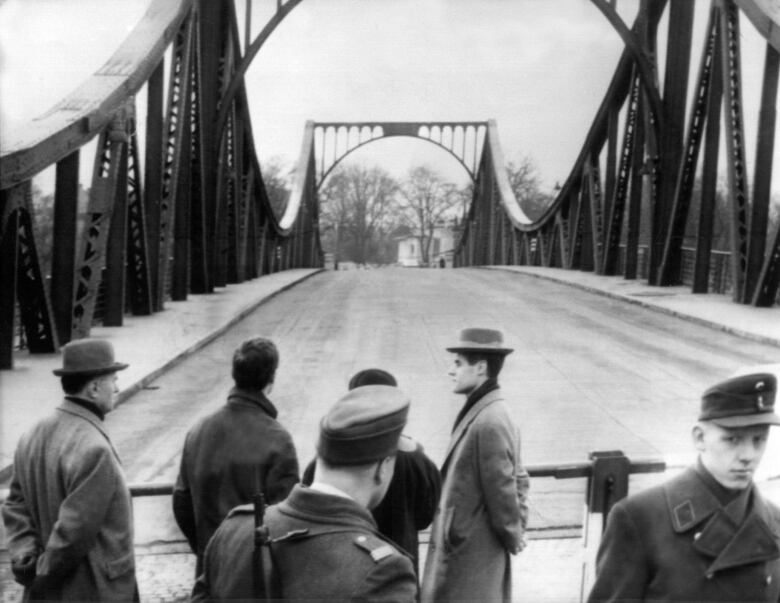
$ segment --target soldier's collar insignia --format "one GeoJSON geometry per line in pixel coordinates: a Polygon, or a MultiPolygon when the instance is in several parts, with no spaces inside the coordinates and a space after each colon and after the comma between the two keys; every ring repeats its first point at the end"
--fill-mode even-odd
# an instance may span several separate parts
{"type": "Polygon", "coordinates": [[[678,505],[673,510],[676,524],[681,531],[686,530],[694,524],[695,515],[693,506],[690,500],[686,500],[678,505]]]}

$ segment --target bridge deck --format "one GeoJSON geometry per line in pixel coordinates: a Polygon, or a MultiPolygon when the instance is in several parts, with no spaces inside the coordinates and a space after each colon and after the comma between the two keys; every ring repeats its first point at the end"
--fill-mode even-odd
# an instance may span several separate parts
{"type": "MultiPolygon", "coordinates": [[[[756,341],[544,279],[533,278],[512,271],[383,269],[317,274],[272,299],[226,330],[226,308],[235,313],[244,312],[260,299],[312,272],[281,273],[253,283],[231,287],[203,300],[217,300],[209,307],[193,299],[188,320],[189,346],[201,348],[147,384],[106,419],[125,465],[130,481],[173,481],[185,432],[198,417],[222,404],[230,382],[229,359],[238,342],[256,333],[271,336],[280,346],[281,363],[273,398],[294,437],[303,464],[313,455],[318,419],[342,391],[349,376],[361,367],[380,366],[392,371],[413,400],[408,433],[421,441],[434,461],[441,462],[461,399],[451,393],[447,371],[449,355],[443,350],[461,326],[468,324],[500,327],[516,351],[508,357],[501,380],[523,434],[524,459],[528,464],[583,461],[591,450],[621,449],[631,457],[662,457],[675,466],[691,460],[688,431],[695,416],[698,395],[708,385],[744,365],[777,362],[780,348],[768,344],[780,326],[780,310],[746,309],[727,301],[716,315],[723,329],[737,324],[756,341]],[[200,347],[215,327],[222,335],[200,347]],[[747,310],[746,316],[760,316],[751,335],[751,321],[740,314],[747,310]]],[[[49,373],[59,360],[56,356],[23,363],[2,382],[3,449],[19,436],[14,426],[22,407],[29,422],[48,411],[57,399],[57,381],[49,373]]],[[[167,497],[136,500],[137,542],[156,560],[142,579],[157,580],[160,567],[186,585],[175,565],[190,563],[158,543],[181,540],[171,518],[167,497]]],[[[532,525],[538,538],[581,523],[584,481],[536,480],[532,486],[532,525]]],[[[172,352],[170,337],[160,330],[177,322],[170,314],[167,323],[133,333],[134,326],[97,333],[113,338],[121,359],[141,365],[154,347],[172,352]]],[[[719,296],[696,297],[676,290],[650,289],[637,284],[622,288],[647,305],[673,302],[699,311],[692,318],[701,321],[718,304],[719,296]]],[[[532,544],[535,556],[557,559],[556,571],[577,566],[577,542],[547,541],[532,544]]],[[[519,594],[524,580],[541,595],[545,581],[530,552],[517,563],[519,594]]],[[[618,280],[553,270],[555,276],[614,295],[618,280]]],[[[127,370],[119,385],[145,382],[144,375],[127,370]]],[[[558,588],[571,589],[573,584],[558,581],[558,588]]]]}

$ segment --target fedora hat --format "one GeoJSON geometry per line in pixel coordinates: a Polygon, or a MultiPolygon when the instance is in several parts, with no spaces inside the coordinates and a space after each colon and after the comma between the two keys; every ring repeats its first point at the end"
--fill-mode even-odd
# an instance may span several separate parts
{"type": "Polygon", "coordinates": [[[81,339],[67,344],[62,348],[63,368],[53,370],[54,374],[58,376],[76,375],[95,376],[111,373],[128,368],[129,364],[115,362],[113,346],[109,341],[98,339],[81,339]]]}
{"type": "Polygon", "coordinates": [[[502,334],[499,330],[480,328],[467,328],[460,331],[459,340],[457,343],[446,348],[448,352],[458,353],[467,352],[490,353],[507,355],[514,350],[510,348],[504,347],[502,334]]]}

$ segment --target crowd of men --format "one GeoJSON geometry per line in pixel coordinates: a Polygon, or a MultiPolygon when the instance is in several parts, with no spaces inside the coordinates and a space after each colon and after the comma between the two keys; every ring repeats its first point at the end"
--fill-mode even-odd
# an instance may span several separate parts
{"type": "MultiPolygon", "coordinates": [[[[507,355],[512,352],[497,329],[468,328],[449,348],[454,391],[466,397],[452,428],[450,443],[440,469],[427,457],[421,445],[404,434],[411,401],[388,371],[368,368],[351,377],[345,392],[320,420],[316,454],[301,476],[294,440],[278,419],[271,397],[280,356],[273,341],[259,337],[246,340],[233,354],[233,387],[224,406],[199,421],[186,436],[172,503],[174,516],[197,558],[193,601],[287,599],[386,601],[511,601],[511,557],[524,549],[529,479],[521,461],[520,434],[497,381],[507,355]],[[418,548],[418,532],[432,524],[430,542],[422,571],[418,548]]],[[[588,601],[780,601],[780,508],[762,498],[752,479],[764,452],[770,425],[780,424],[774,407],[777,384],[774,374],[761,372],[730,378],[704,391],[692,436],[697,455],[695,464],[677,477],[621,500],[610,513],[597,558],[597,575],[588,601]]],[[[15,454],[12,481],[2,511],[13,576],[25,589],[25,601],[139,601],[133,546],[132,505],[121,464],[102,422],[114,406],[118,373],[128,366],[115,360],[110,342],[87,338],[64,346],[59,375],[65,398],[60,406],[21,437],[15,454]]]]}

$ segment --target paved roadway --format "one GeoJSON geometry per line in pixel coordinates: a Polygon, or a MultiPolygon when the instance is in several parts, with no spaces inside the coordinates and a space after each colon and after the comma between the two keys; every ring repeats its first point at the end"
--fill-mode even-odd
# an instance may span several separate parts
{"type": "MultiPolygon", "coordinates": [[[[584,461],[590,451],[620,449],[633,458],[664,457],[672,466],[690,461],[689,431],[702,389],[743,365],[776,361],[777,349],[570,287],[509,272],[474,270],[387,269],[321,273],[271,300],[211,344],[151,384],[108,417],[109,428],[132,481],[173,481],[185,432],[197,418],[221,405],[231,384],[229,363],[233,351],[242,340],[256,334],[271,337],[280,347],[281,363],[272,398],[280,410],[280,419],[293,433],[302,464],[313,456],[318,420],[344,389],[349,376],[360,369],[377,365],[393,372],[413,402],[407,433],[420,440],[436,463],[441,462],[462,397],[452,394],[447,370],[450,356],[444,349],[465,325],[501,328],[515,352],[508,357],[501,380],[523,434],[524,459],[527,464],[584,461]]],[[[537,529],[579,524],[584,482],[540,480],[533,486],[533,524],[537,529]]],[[[141,529],[141,542],[179,536],[169,519],[160,517],[141,529]]],[[[147,501],[138,500],[139,518],[147,514],[147,501]]]]}

